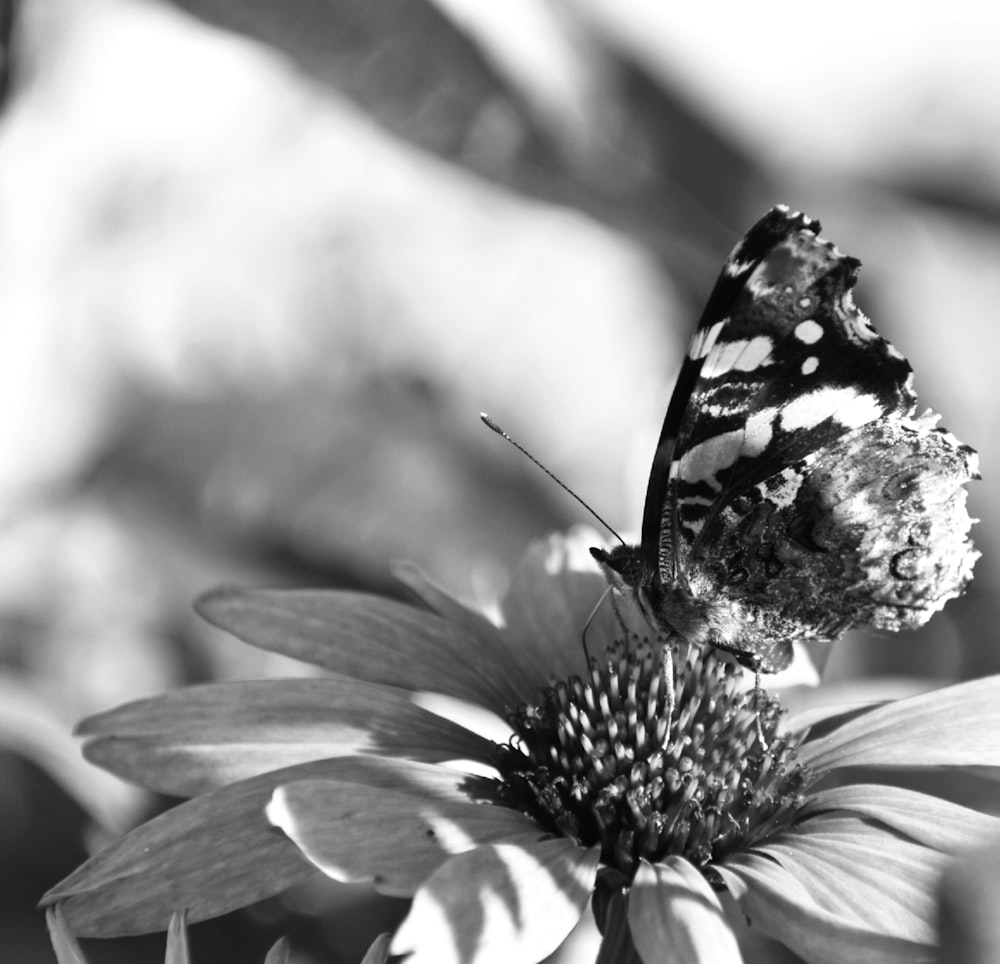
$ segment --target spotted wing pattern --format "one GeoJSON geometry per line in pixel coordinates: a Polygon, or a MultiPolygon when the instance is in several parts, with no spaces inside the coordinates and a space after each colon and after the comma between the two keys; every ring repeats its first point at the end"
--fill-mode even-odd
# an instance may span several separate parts
{"type": "Polygon", "coordinates": [[[919,625],[967,584],[976,555],[969,542],[964,483],[977,475],[975,452],[935,426],[936,418],[918,418],[910,365],[854,304],[851,292],[861,264],[819,236],[819,222],[777,206],[762,218],[732,252],[710,296],[675,387],[651,468],[640,546],[594,551],[615,586],[633,595],[654,626],[732,651],[743,663],[771,672],[788,664],[794,639],[833,639],[853,625],[893,629],[919,625]]]}

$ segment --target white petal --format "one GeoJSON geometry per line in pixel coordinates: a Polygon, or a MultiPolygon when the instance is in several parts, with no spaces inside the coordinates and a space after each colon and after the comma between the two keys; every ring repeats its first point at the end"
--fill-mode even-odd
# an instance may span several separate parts
{"type": "Polygon", "coordinates": [[[435,691],[476,702],[501,714],[524,698],[524,687],[506,671],[510,662],[497,656],[499,633],[493,632],[493,642],[433,613],[388,599],[363,593],[329,590],[253,590],[219,589],[200,598],[195,605],[201,616],[253,645],[318,665],[341,675],[412,690],[435,691]]]}
{"type": "Polygon", "coordinates": [[[272,945],[265,958],[264,964],[289,964],[291,950],[289,941],[287,937],[282,937],[272,945]]]}
{"type": "Polygon", "coordinates": [[[867,964],[937,964],[936,948],[925,944],[879,933],[821,906],[814,893],[773,860],[749,852],[715,868],[750,920],[751,925],[786,945],[809,964],[844,964],[855,961],[867,964]]]}
{"type": "Polygon", "coordinates": [[[308,780],[278,787],[266,809],[268,820],[292,840],[308,860],[329,877],[344,882],[374,881],[379,892],[396,896],[410,896],[447,858],[484,844],[525,837],[538,840],[542,831],[526,816],[509,808],[463,800],[443,799],[436,795],[394,792],[383,787],[322,780],[308,780]]]}
{"type": "Polygon", "coordinates": [[[1000,676],[991,676],[889,703],[856,717],[828,734],[803,744],[797,755],[801,764],[819,772],[838,767],[863,765],[956,766],[963,765],[1000,766],[1000,742],[996,735],[1000,730],[1000,676]]]}
{"type": "Polygon", "coordinates": [[[628,918],[634,944],[642,960],[651,964],[662,961],[689,962],[693,964],[742,964],[743,959],[734,933],[728,922],[718,897],[704,878],[686,859],[672,856],[655,865],[642,862],[630,889],[628,918]]]}
{"type": "Polygon", "coordinates": [[[848,811],[877,820],[896,831],[937,850],[950,853],[964,847],[973,846],[992,836],[1000,835],[1000,818],[979,812],[942,799],[902,788],[886,785],[847,785],[811,793],[806,813],[819,813],[825,811],[848,811]]]}
{"type": "Polygon", "coordinates": [[[373,755],[432,763],[462,759],[489,760],[493,745],[462,727],[414,704],[397,690],[344,677],[225,682],[185,688],[131,703],[86,719],[76,731],[88,740],[84,750],[87,759],[126,779],[167,794],[188,797],[296,763],[342,756],[373,755]]]}
{"type": "Polygon", "coordinates": [[[430,765],[367,757],[347,757],[302,764],[266,774],[200,796],[174,808],[135,829],[88,860],[42,897],[45,905],[61,902],[68,925],[79,935],[108,937],[166,930],[172,912],[183,905],[191,922],[217,916],[280,892],[316,873],[292,842],[269,827],[263,811],[276,787],[296,780],[325,779],[364,784],[444,800],[490,799],[495,786],[489,781],[430,765]]]}
{"type": "Polygon", "coordinates": [[[411,954],[406,964],[533,964],[555,951],[578,922],[593,889],[599,857],[597,849],[586,850],[565,839],[542,841],[531,846],[499,845],[479,848],[448,860],[417,893],[409,914],[398,930],[391,947],[391,954],[411,954]]]}
{"type": "Polygon", "coordinates": [[[86,959],[75,937],[70,929],[60,906],[57,905],[46,910],[46,922],[52,947],[58,964],[87,964],[86,959]]]}
{"type": "Polygon", "coordinates": [[[373,941],[360,964],[387,964],[391,939],[391,934],[386,932],[381,934],[373,941]]]}
{"type": "Polygon", "coordinates": [[[807,888],[821,907],[871,930],[922,943],[934,943],[936,909],[934,889],[946,858],[936,851],[900,837],[891,830],[840,814],[824,814],[808,819],[754,849],[760,853],[772,857],[807,888]]]}
{"type": "Polygon", "coordinates": [[[534,543],[512,572],[510,584],[502,605],[505,624],[504,637],[514,656],[535,680],[547,680],[552,676],[562,679],[574,674],[581,675],[587,670],[583,646],[583,632],[586,627],[590,653],[600,653],[609,642],[621,633],[613,608],[608,601],[594,610],[607,588],[607,582],[590,555],[582,552],[579,537],[572,531],[568,536],[554,535],[534,543]],[[586,555],[585,568],[580,569],[580,555],[586,555]]]}
{"type": "Polygon", "coordinates": [[[175,912],[172,916],[168,927],[165,960],[165,964],[190,964],[190,957],[186,924],[186,914],[182,912],[175,912]]]}

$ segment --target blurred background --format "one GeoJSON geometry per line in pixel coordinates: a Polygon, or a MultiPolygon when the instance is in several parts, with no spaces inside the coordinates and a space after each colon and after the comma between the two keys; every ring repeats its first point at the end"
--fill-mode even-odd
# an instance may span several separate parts
{"type": "MultiPolygon", "coordinates": [[[[888,639],[855,634],[834,650],[826,681],[850,694],[1000,672],[995,427],[1000,405],[995,314],[1000,303],[1000,7],[960,0],[900,19],[897,7],[842,0],[834,10],[799,3],[682,5],[646,0],[379,0],[8,0],[0,5],[0,891],[4,960],[53,962],[35,901],[94,847],[164,805],[83,764],[70,729],[85,714],[187,682],[307,671],[215,632],[192,616],[191,598],[217,583],[349,586],[394,593],[389,562],[412,559],[467,600],[492,600],[529,540],[584,518],[582,509],[477,420],[485,408],[619,529],[637,531],[650,458],[682,352],[723,258],[770,205],[783,201],[822,220],[825,236],[865,263],[856,301],[913,363],[921,402],[943,413],[947,428],[980,450],[985,481],[970,488],[981,558],[972,588],[921,631],[888,639]]],[[[277,934],[292,933],[298,961],[354,962],[407,905],[328,883],[191,930],[195,961],[258,962],[277,934]]],[[[162,960],[163,938],[86,944],[92,962],[162,960]]],[[[583,934],[561,960],[592,960],[592,934],[583,934]]]]}

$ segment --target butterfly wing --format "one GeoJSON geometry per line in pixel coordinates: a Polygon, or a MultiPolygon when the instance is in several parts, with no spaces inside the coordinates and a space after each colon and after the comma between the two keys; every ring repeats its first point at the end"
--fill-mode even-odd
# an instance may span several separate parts
{"type": "Polygon", "coordinates": [[[819,237],[819,223],[780,206],[769,212],[734,249],[708,301],[669,404],[650,475],[640,545],[591,550],[615,588],[631,596],[655,628],[732,652],[742,664],[771,673],[788,666],[795,639],[834,639],[849,627],[864,625],[893,630],[921,625],[967,584],[977,555],[971,544],[964,483],[978,476],[975,453],[936,425],[936,415],[916,416],[910,365],[854,305],[851,294],[861,264],[819,237]]]}
{"type": "Polygon", "coordinates": [[[648,560],[654,558],[663,584],[677,580],[706,544],[701,535],[726,506],[768,478],[854,429],[892,413],[909,413],[915,405],[909,364],[890,343],[878,335],[850,297],[860,263],[819,237],[819,222],[777,206],[762,218],[732,252],[711,295],[693,339],[668,408],[652,468],[644,513],[641,554],[648,560]]]}
{"type": "Polygon", "coordinates": [[[668,483],[679,442],[696,420],[697,388],[706,359],[705,352],[711,349],[721,327],[733,314],[737,300],[751,274],[774,247],[796,230],[820,231],[819,223],[801,214],[792,216],[784,206],[776,206],[758,221],[731,252],[708,299],[672,393],[651,467],[644,507],[640,552],[648,566],[655,570],[660,553],[661,534],[674,529],[664,514],[668,507],[668,483]]]}
{"type": "Polygon", "coordinates": [[[894,414],[849,431],[722,504],[700,533],[701,544],[712,548],[690,564],[706,593],[735,600],[745,618],[735,650],[762,655],[766,666],[779,662],[774,652],[795,639],[834,639],[849,628],[862,625],[890,631],[919,627],[967,586],[977,555],[968,537],[971,521],[967,513],[965,483],[979,476],[976,452],[936,425],[937,415],[928,412],[918,417],[894,414]]]}

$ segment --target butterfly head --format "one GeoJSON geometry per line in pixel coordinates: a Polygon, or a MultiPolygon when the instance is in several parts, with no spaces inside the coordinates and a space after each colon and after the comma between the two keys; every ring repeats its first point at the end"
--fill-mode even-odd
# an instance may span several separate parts
{"type": "Polygon", "coordinates": [[[655,578],[655,573],[642,558],[638,546],[618,545],[609,551],[596,547],[591,547],[590,552],[601,568],[611,586],[618,592],[627,595],[633,594],[641,588],[647,588],[655,578]]]}

